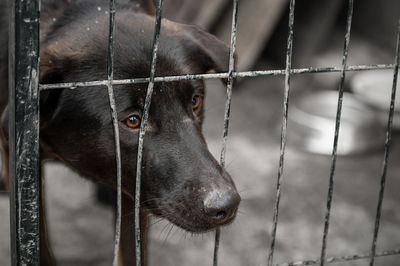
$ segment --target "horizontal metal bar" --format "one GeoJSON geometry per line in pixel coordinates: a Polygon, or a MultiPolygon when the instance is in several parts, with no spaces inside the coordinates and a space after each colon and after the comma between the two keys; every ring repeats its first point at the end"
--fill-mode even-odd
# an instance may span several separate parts
{"type": "MultiPolygon", "coordinates": [[[[334,257],[330,257],[326,258],[325,263],[329,264],[330,263],[335,263],[340,262],[351,261],[370,258],[371,254],[355,254],[353,255],[349,255],[334,257]]],[[[315,265],[320,263],[320,259],[313,259],[309,260],[306,260],[294,262],[285,263],[279,264],[275,264],[275,266],[294,266],[311,265],[315,265]]],[[[393,249],[395,250],[391,250],[379,252],[375,253],[375,257],[382,257],[387,256],[400,255],[400,249],[393,249]]]]}
{"type": "MultiPolygon", "coordinates": [[[[155,77],[153,82],[169,82],[185,80],[195,80],[218,79],[227,79],[229,76],[229,72],[224,73],[194,74],[179,75],[175,76],[155,77]]],[[[100,81],[78,82],[47,84],[40,84],[40,90],[44,90],[66,88],[74,89],[78,87],[107,86],[109,80],[102,80],[100,81]]],[[[264,76],[281,76],[286,74],[285,70],[263,70],[259,71],[233,72],[233,78],[259,77],[264,76]]],[[[342,67],[322,67],[318,68],[312,67],[307,68],[291,69],[290,73],[291,75],[312,73],[324,73],[339,72],[343,71],[342,67]]],[[[356,71],[377,70],[394,69],[394,64],[376,64],[372,65],[358,65],[348,66],[344,71],[356,71]]],[[[137,78],[133,79],[114,80],[112,85],[125,85],[143,83],[148,83],[151,78],[137,78]]]]}

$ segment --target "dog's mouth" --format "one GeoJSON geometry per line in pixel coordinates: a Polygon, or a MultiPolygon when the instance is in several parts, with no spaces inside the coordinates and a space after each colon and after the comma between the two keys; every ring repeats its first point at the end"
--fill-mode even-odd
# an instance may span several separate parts
{"type": "MultiPolygon", "coordinates": [[[[228,215],[222,218],[220,216],[215,219],[211,218],[203,212],[205,210],[192,208],[188,206],[186,207],[178,206],[180,207],[172,207],[172,206],[168,208],[158,208],[157,207],[158,211],[150,211],[155,215],[162,218],[166,219],[175,225],[189,232],[194,233],[205,233],[213,230],[219,227],[226,226],[232,223],[236,216],[237,215],[238,207],[237,207],[228,215]]],[[[221,215],[226,215],[224,214],[218,214],[221,215]]]]}

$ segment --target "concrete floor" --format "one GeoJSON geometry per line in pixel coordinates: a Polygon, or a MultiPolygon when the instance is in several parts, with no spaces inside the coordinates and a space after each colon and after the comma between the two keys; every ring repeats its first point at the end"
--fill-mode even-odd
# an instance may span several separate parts
{"type": "MultiPolygon", "coordinates": [[[[227,169],[234,178],[243,200],[236,221],[228,227],[222,229],[220,253],[220,266],[251,266],[266,265],[271,236],[272,221],[279,153],[279,131],[282,108],[283,77],[269,77],[242,80],[235,89],[232,105],[232,116],[227,155],[227,169]]],[[[64,165],[57,163],[46,163],[45,183],[51,243],[59,266],[100,265],[111,265],[113,244],[113,215],[112,210],[97,203],[95,197],[95,188],[91,182],[79,177],[64,165]]],[[[331,157],[311,154],[297,149],[290,141],[295,132],[289,123],[280,213],[274,262],[279,263],[307,259],[318,258],[320,253],[331,157]]],[[[383,158],[383,149],[363,155],[338,157],[327,254],[331,256],[369,253],[371,244],[383,158]]],[[[212,265],[214,234],[190,235],[164,221],[151,226],[149,248],[149,266],[166,265],[212,265]]],[[[399,191],[400,183],[400,137],[398,133],[393,136],[378,245],[377,250],[400,248],[400,195],[399,191]]],[[[210,81],[206,106],[206,120],[204,131],[211,151],[218,159],[221,142],[225,95],[225,89],[219,81],[210,81]]],[[[0,265],[10,265],[8,198],[0,194],[0,265]]],[[[293,78],[292,82],[293,102],[304,87],[317,87],[321,85],[320,79],[306,75],[293,78]]],[[[376,266],[400,266],[400,256],[376,258],[376,266]]],[[[337,263],[333,265],[367,265],[369,261],[361,260],[345,263],[337,263]]],[[[330,74],[332,80],[337,81],[337,74],[330,74]]],[[[260,67],[268,68],[266,64],[260,67]]]]}

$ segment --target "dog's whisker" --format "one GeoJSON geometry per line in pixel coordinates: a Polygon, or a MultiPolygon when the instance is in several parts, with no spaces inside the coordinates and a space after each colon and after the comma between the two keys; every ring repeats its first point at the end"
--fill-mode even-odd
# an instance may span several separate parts
{"type": "Polygon", "coordinates": [[[246,192],[250,190],[255,189],[255,186],[254,188],[246,187],[248,188],[244,188],[238,191],[238,193],[246,192]]]}
{"type": "Polygon", "coordinates": [[[181,226],[174,226],[175,232],[174,230],[173,235],[177,235],[178,233],[182,231],[180,227],[181,226]]]}
{"type": "Polygon", "coordinates": [[[155,207],[153,208],[145,208],[146,211],[160,211],[164,209],[161,207],[155,207]]]}
{"type": "Polygon", "coordinates": [[[247,215],[246,212],[239,210],[238,209],[237,214],[246,215],[247,215]]]}
{"type": "Polygon", "coordinates": [[[165,236],[167,236],[169,228],[171,227],[171,223],[169,222],[168,221],[162,230],[160,234],[160,239],[164,239],[162,241],[163,246],[165,243],[165,236]],[[164,238],[163,236],[164,234],[164,238]]]}
{"type": "Polygon", "coordinates": [[[154,198],[151,198],[140,202],[140,204],[142,204],[147,203],[151,201],[162,200],[162,198],[158,197],[154,198]]]}
{"type": "Polygon", "coordinates": [[[171,225],[169,230],[168,231],[166,236],[163,242],[163,244],[166,244],[168,238],[171,232],[174,227],[174,224],[171,223],[170,225],[171,225]]]}
{"type": "Polygon", "coordinates": [[[166,221],[162,218],[159,218],[159,219],[155,221],[150,224],[149,225],[149,226],[153,226],[163,221],[166,221]]]}
{"type": "Polygon", "coordinates": [[[160,232],[158,238],[161,239],[161,237],[165,229],[168,228],[168,227],[170,223],[167,221],[166,222],[166,223],[160,232]]]}
{"type": "Polygon", "coordinates": [[[234,162],[239,158],[236,158],[232,159],[227,165],[226,163],[225,169],[228,170],[232,164],[234,162]]]}
{"type": "Polygon", "coordinates": [[[169,217],[168,216],[167,214],[161,214],[163,215],[158,215],[153,218],[154,219],[158,221],[161,221],[169,217]]]}
{"type": "MultiPolygon", "coordinates": [[[[158,211],[162,210],[162,208],[156,207],[154,208],[147,208],[144,210],[149,211],[158,211]]],[[[131,211],[131,212],[126,213],[123,215],[122,216],[123,218],[128,217],[135,214],[135,211],[131,211]]]]}

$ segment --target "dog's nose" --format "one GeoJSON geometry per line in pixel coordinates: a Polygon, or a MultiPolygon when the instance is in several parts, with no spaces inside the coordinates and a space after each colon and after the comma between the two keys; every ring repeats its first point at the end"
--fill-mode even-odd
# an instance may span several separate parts
{"type": "Polygon", "coordinates": [[[215,189],[208,193],[204,201],[204,211],[206,215],[211,222],[216,225],[221,225],[232,220],[235,216],[241,199],[239,195],[236,190],[230,188],[226,190],[215,189]]]}

